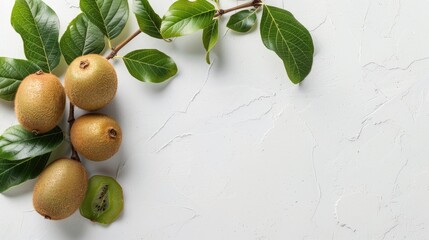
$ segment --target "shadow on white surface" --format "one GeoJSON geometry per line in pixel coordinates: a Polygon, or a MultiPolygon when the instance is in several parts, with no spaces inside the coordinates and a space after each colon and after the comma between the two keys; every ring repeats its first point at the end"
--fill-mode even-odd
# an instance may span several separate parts
{"type": "Polygon", "coordinates": [[[13,187],[2,193],[2,195],[8,198],[26,197],[27,195],[32,194],[34,186],[36,180],[34,179],[25,182],[17,186],[13,187]]]}

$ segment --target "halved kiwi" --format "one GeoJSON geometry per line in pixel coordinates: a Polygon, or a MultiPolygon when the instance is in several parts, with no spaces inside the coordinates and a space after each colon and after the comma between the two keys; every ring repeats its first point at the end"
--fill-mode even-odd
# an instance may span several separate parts
{"type": "Polygon", "coordinates": [[[109,224],[115,221],[119,216],[123,209],[124,204],[122,187],[119,184],[114,178],[108,176],[96,175],[89,179],[88,188],[87,193],[83,202],[80,207],[80,212],[82,216],[94,222],[105,224],[109,224]]]}

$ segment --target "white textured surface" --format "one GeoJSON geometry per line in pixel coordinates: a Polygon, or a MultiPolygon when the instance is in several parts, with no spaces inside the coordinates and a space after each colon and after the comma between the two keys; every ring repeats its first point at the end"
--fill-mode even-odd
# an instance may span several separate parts
{"type": "MultiPolygon", "coordinates": [[[[34,180],[0,195],[0,239],[178,239],[233,240],[334,239],[354,240],[367,239],[427,239],[429,235],[429,149],[428,145],[429,125],[429,48],[425,47],[429,41],[429,1],[423,0],[313,0],[293,1],[267,0],[268,4],[288,8],[312,33],[316,49],[313,71],[300,86],[293,86],[287,78],[280,60],[263,46],[257,30],[246,36],[222,30],[223,37],[213,53],[214,63],[206,66],[199,34],[179,39],[170,44],[141,35],[123,50],[121,55],[138,48],[157,48],[172,56],[180,68],[180,74],[169,83],[160,85],[144,84],[132,79],[119,59],[114,61],[120,78],[119,92],[114,102],[104,111],[115,117],[123,127],[124,139],[121,151],[112,159],[103,163],[84,162],[90,172],[117,176],[124,189],[126,207],[120,219],[108,227],[93,224],[76,214],[66,220],[56,222],[44,220],[32,208],[31,193],[34,180]]],[[[22,41],[9,24],[13,1],[3,1],[0,10],[0,56],[23,58],[22,41]]],[[[46,0],[60,17],[63,31],[68,23],[79,11],[74,7],[77,0],[46,0]]],[[[0,132],[16,122],[12,104],[1,102],[0,132]]],[[[157,12],[164,13],[172,1],[151,1],[157,12]]],[[[116,44],[137,28],[133,19],[116,44]]],[[[236,1],[220,0],[223,7],[234,6],[236,1]]],[[[68,154],[67,145],[58,154],[68,154]]]]}

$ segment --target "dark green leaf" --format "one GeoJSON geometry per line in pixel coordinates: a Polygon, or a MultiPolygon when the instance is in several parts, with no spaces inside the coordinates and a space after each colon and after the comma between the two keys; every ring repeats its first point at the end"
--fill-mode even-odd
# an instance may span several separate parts
{"type": "Polygon", "coordinates": [[[11,23],[14,28],[21,36],[23,40],[25,54],[28,60],[32,61],[42,68],[43,71],[50,72],[59,64],[61,55],[58,41],[59,35],[59,21],[57,16],[54,11],[41,0],[16,0],[12,12],[11,23]]]}
{"type": "Polygon", "coordinates": [[[314,50],[313,43],[310,33],[302,24],[298,22],[290,12],[273,6],[263,5],[263,14],[262,16],[260,30],[262,39],[264,44],[268,49],[272,50],[282,59],[290,80],[296,84],[301,82],[309,73],[312,67],[314,50]]]}
{"type": "Polygon", "coordinates": [[[257,19],[256,12],[255,14],[255,9],[250,9],[252,10],[243,10],[232,15],[229,20],[227,24],[227,27],[235,31],[244,33],[250,31],[255,24],[257,19]]]}
{"type": "Polygon", "coordinates": [[[212,24],[208,27],[203,30],[203,43],[204,47],[206,50],[206,61],[209,65],[210,63],[210,52],[216,44],[218,40],[218,19],[214,20],[212,24]]]}
{"type": "Polygon", "coordinates": [[[12,187],[20,184],[30,179],[36,178],[44,169],[50,157],[50,153],[48,153],[43,155],[32,158],[28,158],[23,160],[6,160],[0,159],[0,192],[3,192],[12,187]]]}
{"type": "Polygon", "coordinates": [[[8,58],[0,57],[0,98],[5,100],[10,101],[14,100],[15,94],[22,80],[29,75],[36,72],[40,70],[40,67],[30,61],[17,59],[8,58]]]}
{"type": "Polygon", "coordinates": [[[97,26],[104,34],[108,39],[112,39],[118,36],[124,28],[128,19],[129,15],[129,9],[127,0],[80,0],[80,6],[81,10],[85,13],[89,20],[97,26]]]}
{"type": "Polygon", "coordinates": [[[140,30],[145,33],[152,37],[161,39],[163,38],[160,31],[162,21],[160,17],[153,9],[148,1],[149,0],[134,0],[134,12],[136,16],[139,26],[140,30]]]}
{"type": "Polygon", "coordinates": [[[97,54],[101,53],[105,47],[104,34],[92,23],[88,19],[85,14],[81,13],[70,23],[62,37],[60,43],[61,50],[68,65],[76,58],[80,56],[92,53],[97,54]]]}
{"type": "Polygon", "coordinates": [[[19,125],[17,125],[7,129],[1,137],[0,135],[0,159],[13,160],[18,160],[23,159],[30,158],[41,155],[51,152],[57,148],[63,141],[64,137],[62,130],[58,127],[55,128],[47,133],[38,135],[34,135],[33,133],[29,132],[19,125]]]}
{"type": "Polygon", "coordinates": [[[213,19],[216,12],[214,5],[210,3],[206,0],[197,0],[193,1],[185,0],[178,0],[170,6],[169,10],[165,15],[162,22],[161,27],[161,33],[164,38],[171,38],[186,35],[205,28],[212,24],[213,19]]]}
{"type": "Polygon", "coordinates": [[[133,76],[137,79],[145,82],[160,83],[176,75],[177,71],[177,67],[174,61],[170,57],[163,53],[155,49],[143,49],[131,52],[124,56],[123,59],[129,72],[133,76]]]}

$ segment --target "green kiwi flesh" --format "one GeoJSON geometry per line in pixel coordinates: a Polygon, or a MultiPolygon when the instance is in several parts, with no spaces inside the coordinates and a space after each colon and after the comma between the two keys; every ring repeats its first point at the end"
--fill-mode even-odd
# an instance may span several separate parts
{"type": "Polygon", "coordinates": [[[88,188],[85,198],[80,207],[80,212],[82,216],[94,222],[97,222],[103,224],[109,224],[113,222],[118,218],[122,211],[124,205],[122,188],[119,184],[114,178],[107,176],[95,175],[89,179],[88,188]]]}

